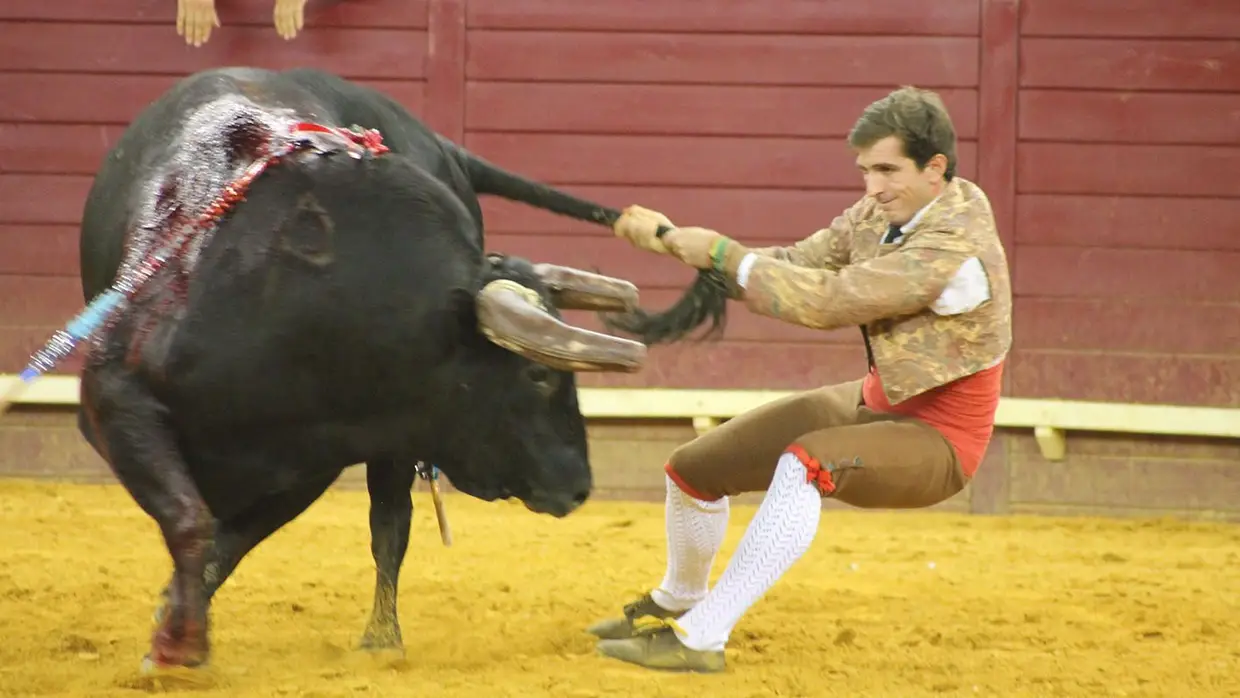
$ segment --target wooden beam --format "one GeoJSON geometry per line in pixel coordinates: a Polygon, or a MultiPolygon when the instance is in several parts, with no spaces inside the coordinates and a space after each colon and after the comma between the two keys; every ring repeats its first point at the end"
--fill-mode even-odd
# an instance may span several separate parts
{"type": "MultiPolygon", "coordinates": [[[[1071,430],[1229,438],[1240,438],[1240,409],[1186,406],[1017,398],[1001,398],[996,417],[996,426],[1033,429],[1046,458],[1063,458],[1065,432],[1071,430]]],[[[689,419],[700,434],[723,421],[765,403],[793,394],[789,391],[687,389],[662,389],[581,388],[578,397],[582,413],[590,419],[689,419]]],[[[19,404],[76,405],[78,401],[78,378],[71,376],[49,376],[35,382],[15,401],[19,404]]],[[[0,395],[17,377],[0,374],[0,395]]]]}
{"type": "MultiPolygon", "coordinates": [[[[12,400],[14,404],[46,405],[67,405],[76,406],[79,401],[79,385],[77,377],[61,376],[49,376],[35,381],[28,386],[12,400]]],[[[19,381],[15,375],[0,374],[0,395],[5,395],[10,388],[19,381]]]]}

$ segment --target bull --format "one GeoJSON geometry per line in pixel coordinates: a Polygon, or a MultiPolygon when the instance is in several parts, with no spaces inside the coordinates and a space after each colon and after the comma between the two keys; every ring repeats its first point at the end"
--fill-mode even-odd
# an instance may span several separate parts
{"type": "MultiPolygon", "coordinates": [[[[443,138],[381,92],[317,71],[220,68],[188,76],[142,110],[106,155],[85,201],[80,234],[82,291],[88,303],[77,330],[59,333],[44,350],[72,345],[75,337],[91,343],[81,371],[80,431],[162,534],[173,568],[143,667],[196,667],[208,662],[210,600],[248,552],[315,502],[348,466],[365,463],[372,554],[377,568],[374,603],[359,644],[366,649],[402,648],[396,585],[407,546],[417,463],[433,462],[460,492],[486,501],[516,497],[534,512],[563,518],[587,501],[592,485],[584,422],[576,397],[575,372],[640,370],[646,346],[640,341],[572,326],[559,311],[571,308],[597,311],[636,333],[650,333],[630,283],[596,274],[485,251],[480,195],[497,195],[574,218],[607,224],[619,213],[506,171],[443,138]]],[[[671,314],[700,313],[700,303],[671,314]]]]}

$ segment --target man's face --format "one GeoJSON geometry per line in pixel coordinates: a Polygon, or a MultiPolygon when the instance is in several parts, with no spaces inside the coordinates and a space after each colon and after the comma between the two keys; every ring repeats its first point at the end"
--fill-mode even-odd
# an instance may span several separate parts
{"type": "Polygon", "coordinates": [[[914,161],[905,155],[902,142],[897,136],[890,136],[876,142],[868,148],[858,149],[856,163],[865,180],[867,195],[876,199],[880,207],[886,214],[890,223],[897,225],[904,225],[923,207],[931,202],[941,191],[945,183],[944,174],[948,160],[941,154],[935,155],[924,169],[918,169],[914,161]]]}

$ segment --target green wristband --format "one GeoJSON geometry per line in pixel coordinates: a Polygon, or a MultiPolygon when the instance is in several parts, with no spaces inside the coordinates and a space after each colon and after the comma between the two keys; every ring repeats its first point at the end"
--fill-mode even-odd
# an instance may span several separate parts
{"type": "Polygon", "coordinates": [[[723,271],[727,245],[731,241],[725,237],[720,237],[711,245],[711,257],[715,271],[723,271]]]}

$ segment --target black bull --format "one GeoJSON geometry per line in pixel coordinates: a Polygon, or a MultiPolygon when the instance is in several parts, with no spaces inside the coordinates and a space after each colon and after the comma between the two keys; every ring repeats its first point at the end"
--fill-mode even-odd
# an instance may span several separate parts
{"type": "Polygon", "coordinates": [[[675,340],[709,318],[719,322],[726,299],[708,274],[663,316],[635,310],[636,290],[624,281],[486,252],[478,194],[497,195],[587,221],[610,225],[619,213],[501,170],[437,135],[385,95],[320,72],[232,68],[201,72],[183,80],[141,112],[102,163],[86,202],[80,231],[83,294],[90,301],[138,268],[161,266],[96,336],[82,372],[80,428],[144,511],[158,523],[174,564],[147,660],[155,666],[197,666],[209,658],[208,613],[212,596],[249,550],[304,511],[352,464],[365,463],[376,579],[375,603],[361,642],[365,648],[401,648],[396,587],[408,541],[416,463],[434,462],[460,491],[487,500],[516,496],[535,511],[564,517],[586,500],[592,485],[583,420],[576,399],[574,371],[639,370],[646,345],[565,324],[558,308],[600,310],[608,324],[650,342],[675,340]],[[210,224],[165,260],[146,253],[200,218],[210,224]],[[389,152],[366,150],[367,136],[346,128],[376,129],[389,152]]]}

